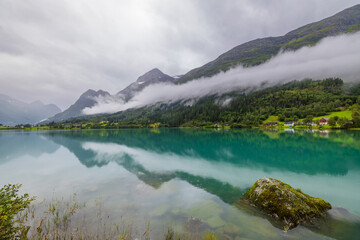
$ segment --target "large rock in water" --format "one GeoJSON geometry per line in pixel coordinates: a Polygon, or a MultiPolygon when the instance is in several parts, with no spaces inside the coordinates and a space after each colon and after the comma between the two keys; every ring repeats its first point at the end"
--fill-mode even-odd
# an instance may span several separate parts
{"type": "Polygon", "coordinates": [[[331,204],[320,198],[315,198],[303,193],[299,190],[292,188],[291,186],[276,179],[270,178],[261,178],[255,182],[255,183],[244,195],[250,202],[282,223],[284,230],[287,230],[295,227],[301,223],[307,223],[316,218],[324,216],[324,213],[331,208],[331,204]]]}

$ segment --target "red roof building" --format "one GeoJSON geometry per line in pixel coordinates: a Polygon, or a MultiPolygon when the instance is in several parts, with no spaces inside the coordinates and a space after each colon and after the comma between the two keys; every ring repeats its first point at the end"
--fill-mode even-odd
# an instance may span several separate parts
{"type": "Polygon", "coordinates": [[[324,125],[328,124],[328,118],[321,118],[319,121],[320,125],[324,125]]]}

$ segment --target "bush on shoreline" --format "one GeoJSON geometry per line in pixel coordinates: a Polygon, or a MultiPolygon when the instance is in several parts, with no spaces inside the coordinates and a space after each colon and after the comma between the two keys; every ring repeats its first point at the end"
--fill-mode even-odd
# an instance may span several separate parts
{"type": "Polygon", "coordinates": [[[20,184],[11,185],[13,184],[9,184],[4,186],[4,187],[0,189],[0,239],[11,239],[15,238],[15,236],[28,231],[29,227],[25,226],[17,216],[21,212],[29,207],[31,202],[36,199],[34,197],[30,197],[28,194],[20,195],[18,193],[21,186],[20,184]]]}

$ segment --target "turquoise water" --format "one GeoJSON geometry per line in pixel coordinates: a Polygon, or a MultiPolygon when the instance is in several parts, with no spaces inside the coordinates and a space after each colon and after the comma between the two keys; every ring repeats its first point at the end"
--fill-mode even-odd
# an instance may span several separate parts
{"type": "Polygon", "coordinates": [[[227,131],[219,130],[168,129],[128,129],[122,130],[54,131],[4,131],[0,132],[0,185],[11,183],[22,183],[24,191],[36,196],[40,199],[67,196],[76,193],[80,201],[90,204],[101,200],[104,211],[110,216],[111,221],[118,221],[121,217],[130,217],[138,223],[151,222],[152,235],[156,240],[169,226],[178,232],[191,231],[188,225],[199,224],[197,231],[213,231],[222,238],[267,239],[327,239],[331,238],[344,239],[352,239],[360,234],[360,131],[288,131],[234,130],[227,131]],[[258,179],[265,176],[280,179],[310,195],[323,198],[337,208],[330,211],[330,220],[318,228],[308,228],[301,226],[286,232],[273,226],[266,217],[239,204],[237,199],[258,179]]]}

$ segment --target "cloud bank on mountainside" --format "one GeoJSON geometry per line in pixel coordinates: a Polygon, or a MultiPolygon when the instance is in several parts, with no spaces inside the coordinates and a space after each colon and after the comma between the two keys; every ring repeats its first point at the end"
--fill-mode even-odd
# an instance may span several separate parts
{"type": "Polygon", "coordinates": [[[346,82],[360,82],[360,33],[349,34],[326,38],[313,47],[304,47],[294,52],[281,52],[264,64],[255,67],[245,68],[241,66],[232,69],[209,78],[202,78],[179,85],[167,84],[158,84],[150,85],[127,102],[117,100],[115,101],[109,98],[98,98],[95,106],[91,108],[87,108],[82,111],[85,114],[112,113],[132,108],[136,108],[158,103],[169,103],[187,99],[196,99],[207,95],[216,94],[220,94],[240,89],[264,87],[269,87],[278,84],[282,84],[294,80],[301,80],[306,78],[317,79],[322,79],[328,77],[340,77],[346,82]]]}
{"type": "Polygon", "coordinates": [[[359,3],[359,0],[318,0],[314,1],[292,0],[279,0],[275,1],[261,0],[233,0],[227,1],[209,0],[205,1],[193,0],[172,1],[154,0],[137,0],[129,1],[109,0],[105,1],[91,0],[73,0],[51,1],[44,0],[18,1],[5,0],[0,2],[0,78],[1,92],[25,102],[31,102],[38,99],[45,103],[55,103],[61,108],[66,109],[78,99],[79,94],[89,89],[108,89],[114,93],[128,85],[141,73],[155,66],[172,75],[187,72],[195,66],[199,66],[210,61],[240,43],[268,36],[280,36],[305,24],[317,21],[359,3]]]}

